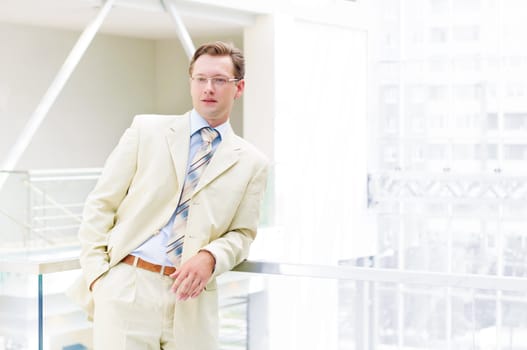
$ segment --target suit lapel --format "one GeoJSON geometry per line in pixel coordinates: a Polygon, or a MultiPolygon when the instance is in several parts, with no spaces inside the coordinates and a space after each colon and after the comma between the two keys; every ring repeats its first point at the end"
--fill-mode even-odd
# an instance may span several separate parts
{"type": "Polygon", "coordinates": [[[189,113],[187,113],[184,118],[177,118],[168,129],[166,134],[166,138],[172,159],[176,172],[178,182],[182,187],[186,174],[186,170],[187,166],[190,141],[190,126],[189,113]]]}
{"type": "Polygon", "coordinates": [[[231,129],[226,133],[225,137],[221,142],[215,152],[209,164],[203,173],[194,191],[194,195],[231,167],[238,161],[241,149],[240,145],[235,142],[234,132],[231,129]]]}

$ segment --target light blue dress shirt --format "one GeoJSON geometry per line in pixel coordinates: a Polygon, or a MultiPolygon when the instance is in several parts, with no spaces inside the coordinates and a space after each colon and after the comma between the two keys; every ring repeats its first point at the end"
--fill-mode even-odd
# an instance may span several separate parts
{"type": "MultiPolygon", "coordinates": [[[[161,229],[159,233],[146,241],[131,253],[132,255],[137,256],[149,262],[160,265],[170,266],[174,265],[168,259],[166,255],[166,245],[171,233],[171,229],[175,218],[175,207],[174,212],[166,225],[161,229]]],[[[205,127],[210,127],[206,120],[202,117],[193,109],[190,115],[190,135],[189,160],[187,166],[187,171],[189,166],[190,161],[196,153],[202,142],[201,135],[198,131],[205,127]]],[[[219,132],[220,137],[214,140],[212,146],[215,151],[229,128],[229,121],[228,121],[213,129],[219,132]]]]}

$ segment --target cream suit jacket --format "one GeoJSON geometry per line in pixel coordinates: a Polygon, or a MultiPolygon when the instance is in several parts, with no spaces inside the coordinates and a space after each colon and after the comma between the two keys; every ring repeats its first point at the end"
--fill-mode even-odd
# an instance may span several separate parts
{"type": "MultiPolygon", "coordinates": [[[[189,150],[190,128],[190,113],[180,116],[144,115],[136,116],[131,126],[125,131],[118,144],[107,160],[99,180],[86,202],[80,231],[82,276],[67,293],[82,306],[91,317],[93,310],[93,303],[89,286],[95,279],[104,274],[138,246],[157,233],[168,221],[176,207],[185,177],[189,150]]],[[[214,273],[205,290],[198,298],[176,303],[174,330],[178,348],[185,350],[217,350],[218,311],[215,277],[233,268],[248,256],[249,247],[256,235],[260,206],[266,182],[268,165],[266,158],[256,149],[237,135],[230,129],[223,138],[208,166],[205,170],[194,192],[189,213],[182,257],[183,261],[193,256],[201,249],[207,249],[216,257],[216,264],[214,273]]]]}

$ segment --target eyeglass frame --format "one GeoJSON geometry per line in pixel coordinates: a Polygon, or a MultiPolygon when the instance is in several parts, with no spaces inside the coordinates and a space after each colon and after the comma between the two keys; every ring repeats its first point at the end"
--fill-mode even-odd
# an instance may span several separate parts
{"type": "Polygon", "coordinates": [[[204,86],[210,81],[213,86],[218,87],[222,87],[226,86],[227,83],[234,82],[238,82],[244,79],[243,78],[229,78],[222,76],[207,77],[203,76],[191,76],[190,79],[194,82],[201,86],[204,86]],[[222,83],[218,83],[218,80],[222,81],[220,82],[222,83]]]}

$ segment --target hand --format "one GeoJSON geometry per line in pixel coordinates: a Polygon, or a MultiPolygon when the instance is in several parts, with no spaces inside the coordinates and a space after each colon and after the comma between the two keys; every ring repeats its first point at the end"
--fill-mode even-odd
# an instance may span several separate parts
{"type": "Polygon", "coordinates": [[[178,300],[186,300],[189,298],[195,298],[202,292],[209,280],[214,270],[215,264],[215,258],[211,253],[205,250],[200,250],[198,254],[191,258],[183,264],[174,273],[169,276],[174,279],[174,282],[171,289],[175,294],[178,300]]]}

